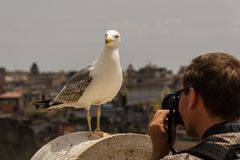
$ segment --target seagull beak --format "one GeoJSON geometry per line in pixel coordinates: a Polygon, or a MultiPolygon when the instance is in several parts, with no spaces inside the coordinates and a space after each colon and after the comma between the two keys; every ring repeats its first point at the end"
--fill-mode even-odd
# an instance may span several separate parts
{"type": "Polygon", "coordinates": [[[112,41],[113,41],[113,39],[108,37],[107,37],[105,41],[106,43],[106,44],[112,41]]]}

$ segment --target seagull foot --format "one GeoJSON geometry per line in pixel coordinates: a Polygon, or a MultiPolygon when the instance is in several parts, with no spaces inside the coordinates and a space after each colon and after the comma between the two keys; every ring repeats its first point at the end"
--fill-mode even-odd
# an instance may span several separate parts
{"type": "Polygon", "coordinates": [[[92,132],[90,133],[89,134],[89,140],[93,140],[102,138],[102,137],[92,132]]]}
{"type": "Polygon", "coordinates": [[[95,129],[94,134],[100,136],[102,138],[110,135],[100,130],[96,130],[95,129]]]}

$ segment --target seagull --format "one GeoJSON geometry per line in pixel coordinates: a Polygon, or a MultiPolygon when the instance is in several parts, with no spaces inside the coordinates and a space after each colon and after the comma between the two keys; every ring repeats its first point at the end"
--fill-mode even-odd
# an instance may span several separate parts
{"type": "Polygon", "coordinates": [[[95,133],[96,134],[103,138],[104,131],[103,133],[100,128],[101,105],[111,101],[117,94],[121,87],[123,79],[122,74],[122,70],[120,62],[119,52],[120,42],[120,35],[118,31],[113,30],[109,30],[105,32],[105,46],[103,50],[98,59],[94,61],[91,65],[82,69],[71,77],[66,84],[61,90],[54,98],[47,100],[35,102],[33,104],[41,107],[47,109],[45,110],[60,109],[66,107],[85,108],[87,112],[87,121],[89,132],[89,138],[91,139],[95,133]],[[91,124],[91,120],[90,109],[91,105],[95,105],[97,109],[96,113],[97,115],[97,120],[96,131],[92,132],[91,124]]]}

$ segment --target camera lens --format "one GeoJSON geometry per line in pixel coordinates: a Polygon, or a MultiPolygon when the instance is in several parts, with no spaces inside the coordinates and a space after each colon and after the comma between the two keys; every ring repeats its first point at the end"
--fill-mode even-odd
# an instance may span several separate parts
{"type": "Polygon", "coordinates": [[[166,95],[163,100],[162,103],[162,109],[171,109],[175,110],[174,117],[175,120],[177,124],[183,124],[183,123],[182,119],[178,110],[179,101],[180,97],[180,95],[176,93],[173,93],[166,95]]]}
{"type": "Polygon", "coordinates": [[[166,95],[162,102],[162,109],[172,109],[170,108],[175,109],[178,107],[179,97],[179,96],[174,93],[173,93],[166,95]]]}

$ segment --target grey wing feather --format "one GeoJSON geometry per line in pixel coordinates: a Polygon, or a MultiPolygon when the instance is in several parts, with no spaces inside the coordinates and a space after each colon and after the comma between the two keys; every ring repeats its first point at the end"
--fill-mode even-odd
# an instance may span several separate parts
{"type": "Polygon", "coordinates": [[[66,103],[70,103],[78,101],[78,100],[82,95],[84,91],[87,87],[91,81],[92,79],[91,75],[90,77],[90,71],[94,68],[91,66],[84,68],[75,74],[69,79],[67,83],[60,92],[52,101],[50,104],[52,104],[58,102],[66,103]]]}

